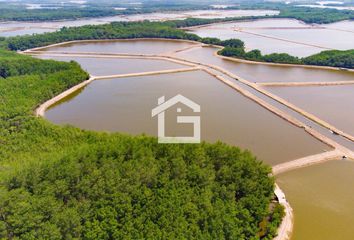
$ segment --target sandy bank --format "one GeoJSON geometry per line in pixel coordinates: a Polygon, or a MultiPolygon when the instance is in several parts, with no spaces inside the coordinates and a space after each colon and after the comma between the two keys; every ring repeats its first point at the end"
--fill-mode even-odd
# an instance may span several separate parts
{"type": "Polygon", "coordinates": [[[278,200],[279,204],[281,204],[284,208],[285,215],[284,216],[282,222],[277,231],[277,236],[272,240],[288,240],[292,237],[291,236],[293,230],[294,224],[293,210],[286,198],[286,197],[284,193],[276,183],[274,193],[276,196],[278,200]]]}
{"type": "Polygon", "coordinates": [[[276,87],[280,87],[284,86],[288,87],[305,86],[327,86],[346,85],[353,85],[354,83],[354,81],[335,81],[331,82],[257,82],[256,84],[260,86],[276,87]]]}

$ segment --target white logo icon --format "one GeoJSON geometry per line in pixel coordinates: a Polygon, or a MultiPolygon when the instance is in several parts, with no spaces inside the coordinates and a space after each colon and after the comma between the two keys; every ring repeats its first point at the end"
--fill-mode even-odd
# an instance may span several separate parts
{"type": "MultiPolygon", "coordinates": [[[[158,142],[161,143],[200,143],[201,139],[200,126],[200,116],[177,116],[177,123],[192,123],[194,127],[193,126],[194,132],[193,137],[165,137],[165,111],[169,108],[178,103],[182,103],[193,110],[193,112],[200,113],[200,106],[191,100],[181,95],[177,95],[165,102],[165,96],[160,97],[158,100],[158,106],[152,110],[152,117],[158,115],[158,142]]],[[[181,112],[181,108],[177,108],[177,112],[181,112]]]]}

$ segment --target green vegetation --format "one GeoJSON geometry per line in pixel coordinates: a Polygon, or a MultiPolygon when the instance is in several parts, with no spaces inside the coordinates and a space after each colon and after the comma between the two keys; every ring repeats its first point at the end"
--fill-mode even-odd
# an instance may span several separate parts
{"type": "Polygon", "coordinates": [[[262,55],[258,49],[247,52],[242,47],[236,48],[230,47],[226,47],[218,52],[219,54],[224,56],[233,57],[254,61],[267,62],[280,63],[297,64],[310,65],[327,66],[354,69],[354,50],[345,50],[347,51],[334,50],[324,51],[320,53],[312,55],[308,57],[300,58],[292,56],[288,54],[282,53],[275,53],[266,55],[262,55]]]}
{"type": "Polygon", "coordinates": [[[88,8],[90,9],[84,8],[76,8],[54,9],[36,9],[30,10],[23,8],[10,9],[4,8],[0,8],[0,20],[3,21],[44,21],[67,20],[72,20],[80,18],[85,18],[89,17],[92,18],[96,17],[113,16],[118,14],[118,12],[112,9],[88,8]]]}
{"type": "Polygon", "coordinates": [[[200,38],[194,34],[190,34],[178,29],[171,27],[170,24],[155,22],[150,22],[147,21],[143,22],[133,22],[129,23],[125,22],[117,22],[108,24],[93,26],[95,25],[88,25],[80,27],[62,28],[61,31],[49,33],[8,38],[7,41],[7,47],[11,50],[23,50],[35,47],[44,46],[50,44],[73,40],[94,39],[109,39],[150,38],[159,38],[180,39],[199,40],[200,38]]]}
{"type": "Polygon", "coordinates": [[[302,4],[298,1],[288,4],[277,2],[253,2],[249,1],[240,4],[237,8],[248,9],[261,9],[278,10],[280,14],[272,17],[277,18],[292,18],[312,24],[310,23],[322,24],[331,23],[344,20],[354,20],[354,11],[348,10],[341,10],[325,8],[300,7],[295,5],[302,4]]]}
{"type": "Polygon", "coordinates": [[[271,205],[272,209],[272,212],[270,216],[268,216],[265,218],[263,220],[259,225],[261,230],[258,234],[259,237],[263,239],[267,239],[271,240],[267,237],[263,237],[261,236],[266,236],[270,233],[272,232],[276,232],[278,228],[281,223],[281,219],[285,216],[284,207],[278,203],[275,203],[271,205]]]}
{"type": "Polygon", "coordinates": [[[238,39],[230,39],[222,41],[220,43],[221,46],[233,48],[244,48],[245,46],[244,47],[244,42],[238,39]]]}
{"type": "Polygon", "coordinates": [[[165,23],[169,23],[174,27],[179,28],[183,28],[202,25],[218,23],[236,21],[253,20],[269,18],[273,18],[274,16],[270,15],[272,16],[265,15],[267,16],[253,16],[235,17],[219,18],[213,19],[193,18],[189,18],[182,20],[170,20],[165,22],[165,23]]]}
{"type": "Polygon", "coordinates": [[[346,68],[354,68],[354,50],[341,51],[337,50],[330,50],[328,51],[324,51],[320,53],[304,58],[303,61],[306,64],[314,65],[331,66],[338,66],[346,68]]]}
{"type": "Polygon", "coordinates": [[[132,136],[85,131],[69,126],[57,126],[33,115],[33,110],[42,102],[89,77],[75,62],[61,63],[53,61],[33,59],[29,57],[1,50],[0,55],[0,67],[6,72],[0,80],[0,154],[1,164],[0,181],[0,239],[140,239],[145,238],[162,239],[166,238],[181,239],[271,239],[275,232],[273,225],[279,225],[281,216],[268,208],[273,196],[274,179],[267,175],[272,171],[248,152],[221,143],[213,144],[158,144],[155,138],[143,136],[132,136]],[[260,224],[263,219],[270,219],[266,223],[260,224]],[[23,72],[19,68],[20,64],[24,66],[23,72]]]}
{"type": "Polygon", "coordinates": [[[336,22],[344,20],[354,20],[354,11],[348,10],[327,9],[302,7],[294,7],[282,7],[280,10],[280,14],[275,17],[286,18],[293,18],[309,23],[324,24],[336,22]]]}
{"type": "Polygon", "coordinates": [[[245,52],[244,47],[237,47],[239,48],[231,47],[225,47],[225,48],[219,51],[219,54],[224,56],[233,57],[254,61],[267,62],[279,63],[298,64],[305,64],[302,60],[297,57],[295,57],[285,53],[274,53],[266,55],[262,55],[260,50],[256,49],[248,52],[245,52]]]}
{"type": "Polygon", "coordinates": [[[131,2],[115,1],[106,1],[102,0],[98,1],[88,1],[83,5],[72,3],[68,1],[64,2],[53,1],[49,2],[48,0],[44,2],[30,1],[12,3],[14,2],[0,2],[0,21],[46,21],[69,20],[73,20],[83,18],[90,18],[123,15],[170,11],[182,11],[199,9],[208,9],[208,6],[202,3],[186,1],[171,2],[151,1],[143,1],[141,5],[133,6],[131,2]],[[43,8],[31,9],[27,9],[25,3],[41,4],[43,8]],[[114,9],[118,7],[118,11],[114,9]]]}
{"type": "Polygon", "coordinates": [[[56,72],[61,71],[67,70],[73,66],[67,64],[63,62],[48,61],[44,61],[26,56],[20,58],[14,53],[10,52],[2,53],[2,58],[0,58],[0,78],[6,78],[12,76],[40,74],[48,74],[56,72]]]}

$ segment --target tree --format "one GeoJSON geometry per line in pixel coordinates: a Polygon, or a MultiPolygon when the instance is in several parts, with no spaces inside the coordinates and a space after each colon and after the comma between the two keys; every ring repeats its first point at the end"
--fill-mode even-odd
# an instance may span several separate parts
{"type": "Polygon", "coordinates": [[[230,40],[226,40],[222,41],[221,45],[226,47],[239,48],[244,48],[244,42],[238,39],[228,39],[230,40]]]}
{"type": "Polygon", "coordinates": [[[245,54],[245,52],[243,48],[237,48],[229,47],[225,47],[225,48],[219,51],[219,54],[224,56],[237,57],[243,58],[245,54]]]}

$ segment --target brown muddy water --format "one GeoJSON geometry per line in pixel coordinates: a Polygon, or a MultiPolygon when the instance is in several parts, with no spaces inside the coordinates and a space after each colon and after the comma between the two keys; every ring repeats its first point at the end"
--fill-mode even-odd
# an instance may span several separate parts
{"type": "Polygon", "coordinates": [[[351,226],[354,221],[354,163],[350,161],[338,160],[300,169],[279,175],[276,181],[285,192],[288,200],[293,208],[295,215],[294,234],[291,240],[352,240],[354,235],[354,228],[351,226]]]}
{"type": "MultiPolygon", "coordinates": [[[[211,142],[219,140],[250,150],[261,159],[272,165],[305,156],[321,152],[329,148],[325,145],[319,142],[300,129],[279,118],[204,72],[193,72],[141,77],[136,77],[94,81],[78,94],[70,97],[46,111],[46,118],[55,123],[62,124],[71,124],[86,129],[122,132],[134,134],[144,133],[157,136],[157,119],[151,118],[151,111],[157,104],[157,99],[163,95],[168,99],[178,94],[182,94],[201,105],[202,139],[211,142]]],[[[174,136],[185,134],[187,130],[191,134],[190,126],[183,124],[176,124],[176,115],[166,112],[171,117],[165,120],[172,130],[169,135],[174,136]],[[179,130],[184,125],[184,131],[179,130]]],[[[173,108],[172,113],[177,111],[173,108]]]]}
{"type": "Polygon", "coordinates": [[[317,116],[345,132],[354,136],[354,85],[342,85],[343,86],[299,87],[267,87],[266,89],[307,111],[317,116]]]}
{"type": "Polygon", "coordinates": [[[257,49],[261,50],[263,54],[276,53],[287,53],[296,56],[302,57],[307,56],[326,50],[334,49],[345,50],[354,48],[354,31],[342,31],[349,29],[354,24],[353,21],[346,21],[335,24],[312,26],[296,20],[288,19],[263,19],[255,21],[242,21],[238,22],[214,24],[210,26],[200,27],[190,31],[202,37],[216,37],[222,39],[238,38],[244,41],[248,50],[257,49]]]}
{"type": "Polygon", "coordinates": [[[182,41],[151,40],[136,40],[132,39],[130,40],[119,40],[97,41],[87,41],[71,43],[68,43],[56,46],[40,49],[43,51],[53,51],[76,52],[84,52],[107,53],[134,54],[160,54],[169,52],[174,51],[188,47],[196,45],[197,43],[182,41]]]}
{"type": "Polygon", "coordinates": [[[349,20],[345,21],[337,22],[326,25],[329,28],[334,28],[340,30],[354,32],[354,26],[353,21],[350,21],[349,20]]]}
{"type": "Polygon", "coordinates": [[[185,68],[189,66],[187,66],[167,61],[162,60],[140,59],[133,59],[111,58],[101,58],[81,57],[53,56],[39,55],[38,58],[45,59],[52,59],[60,61],[69,61],[73,60],[79,63],[83,69],[90,73],[91,75],[96,76],[108,75],[125,74],[143,72],[155,71],[173,69],[185,68]]]}

